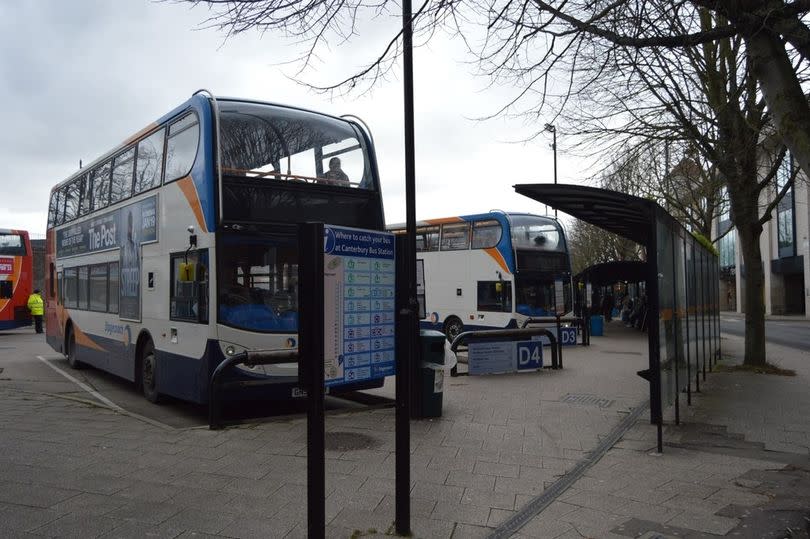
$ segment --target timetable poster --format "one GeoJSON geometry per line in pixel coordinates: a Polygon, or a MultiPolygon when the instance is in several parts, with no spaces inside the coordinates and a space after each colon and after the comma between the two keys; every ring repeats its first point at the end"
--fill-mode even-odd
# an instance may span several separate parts
{"type": "Polygon", "coordinates": [[[394,235],[389,233],[326,225],[324,229],[324,372],[326,385],[331,387],[377,379],[395,374],[395,299],[395,248],[394,235]]]}

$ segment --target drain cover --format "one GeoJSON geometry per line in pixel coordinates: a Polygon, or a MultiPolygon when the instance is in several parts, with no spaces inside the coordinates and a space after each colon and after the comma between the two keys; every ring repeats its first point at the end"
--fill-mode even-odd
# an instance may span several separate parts
{"type": "Polygon", "coordinates": [[[614,402],[613,400],[596,396],[591,394],[567,394],[560,400],[563,402],[588,406],[595,406],[601,408],[609,408],[614,402]]]}
{"type": "Polygon", "coordinates": [[[380,445],[379,441],[372,437],[364,434],[353,432],[325,432],[325,446],[326,450],[337,451],[348,451],[366,449],[371,449],[380,445]]]}

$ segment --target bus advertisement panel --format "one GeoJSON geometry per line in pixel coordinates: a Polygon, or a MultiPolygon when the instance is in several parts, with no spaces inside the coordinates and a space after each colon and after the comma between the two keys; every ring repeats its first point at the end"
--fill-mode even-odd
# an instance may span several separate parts
{"type": "Polygon", "coordinates": [[[32,320],[27,307],[27,300],[32,292],[33,282],[33,257],[28,232],[21,230],[0,229],[0,330],[14,328],[31,325],[32,320]]]}

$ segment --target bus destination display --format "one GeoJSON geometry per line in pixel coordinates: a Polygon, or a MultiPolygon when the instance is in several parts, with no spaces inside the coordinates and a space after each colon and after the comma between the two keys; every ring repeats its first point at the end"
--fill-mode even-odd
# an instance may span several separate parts
{"type": "Polygon", "coordinates": [[[394,296],[395,286],[395,258],[394,235],[389,233],[326,225],[324,229],[324,325],[325,329],[324,350],[325,382],[327,386],[336,386],[389,376],[395,374],[395,342],[394,338],[395,318],[394,296]]]}

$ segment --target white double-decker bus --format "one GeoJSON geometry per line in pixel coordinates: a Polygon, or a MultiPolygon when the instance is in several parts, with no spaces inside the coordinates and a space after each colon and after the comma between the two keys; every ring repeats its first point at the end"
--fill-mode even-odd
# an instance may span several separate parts
{"type": "MultiPolygon", "coordinates": [[[[200,403],[207,403],[211,373],[225,358],[247,349],[289,349],[297,347],[298,305],[298,270],[297,224],[308,221],[384,231],[383,209],[374,151],[369,133],[358,122],[291,107],[253,101],[214,97],[201,92],[52,188],[48,220],[46,294],[47,338],[50,346],[66,355],[72,367],[91,365],[135,382],[151,402],[165,395],[200,403]]],[[[286,398],[298,395],[296,364],[276,366],[234,367],[227,377],[248,382],[238,395],[248,395],[253,380],[278,382],[261,388],[261,397],[286,398]]],[[[344,390],[382,385],[380,378],[344,390]]]]}
{"type": "MultiPolygon", "coordinates": [[[[567,314],[572,311],[571,278],[571,262],[563,230],[557,219],[529,214],[492,211],[487,213],[418,221],[416,231],[417,263],[423,265],[425,297],[423,327],[444,332],[451,341],[462,331],[481,329],[500,329],[521,327],[526,319],[567,314]],[[564,305],[562,312],[558,312],[557,305],[564,305]],[[561,289],[563,298],[556,298],[561,289]]],[[[405,224],[398,224],[387,227],[396,234],[406,234],[405,224]]]]}

